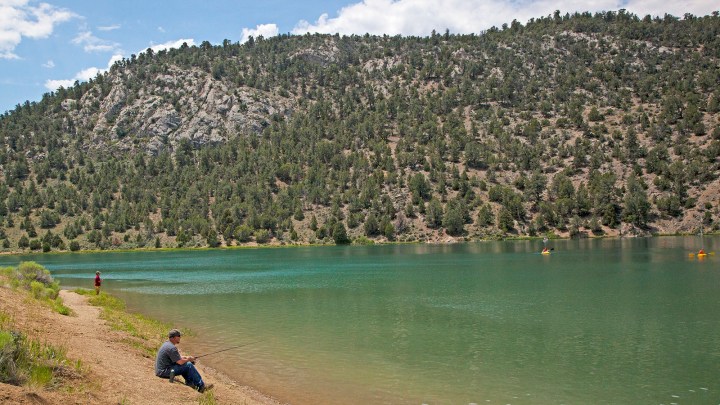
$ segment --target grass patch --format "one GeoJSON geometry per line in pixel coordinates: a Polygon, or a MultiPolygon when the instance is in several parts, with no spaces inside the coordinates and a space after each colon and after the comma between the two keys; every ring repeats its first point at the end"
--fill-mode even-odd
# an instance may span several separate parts
{"type": "Polygon", "coordinates": [[[19,386],[24,385],[39,388],[51,388],[61,384],[63,377],[76,375],[80,372],[77,367],[67,359],[65,349],[56,347],[30,339],[21,333],[0,328],[0,382],[19,386]]]}
{"type": "Polygon", "coordinates": [[[167,337],[167,332],[171,326],[140,314],[130,313],[126,312],[126,304],[120,299],[104,292],[97,295],[94,290],[83,289],[81,288],[74,291],[78,294],[88,296],[88,300],[90,304],[101,308],[101,318],[107,321],[109,325],[112,329],[128,333],[131,337],[124,342],[137,349],[145,356],[150,358],[154,358],[158,348],[167,337]]]}
{"type": "Polygon", "coordinates": [[[42,388],[50,385],[53,378],[53,369],[46,365],[37,365],[32,367],[30,371],[30,375],[27,384],[29,386],[42,388]]]}
{"type": "Polygon", "coordinates": [[[2,312],[0,312],[0,330],[3,330],[8,329],[9,325],[11,325],[13,321],[11,316],[2,312]]]}
{"type": "Polygon", "coordinates": [[[198,401],[199,405],[216,405],[217,403],[214,393],[214,390],[211,389],[206,391],[198,398],[198,401]]]}

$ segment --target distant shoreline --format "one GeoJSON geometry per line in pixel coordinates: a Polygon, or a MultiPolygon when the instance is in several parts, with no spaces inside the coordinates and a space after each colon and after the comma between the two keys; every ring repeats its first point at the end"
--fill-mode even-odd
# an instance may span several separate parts
{"type": "MultiPolygon", "coordinates": [[[[212,251],[258,249],[300,248],[309,247],[327,247],[344,246],[353,247],[370,246],[427,244],[434,245],[444,245],[468,243],[478,243],[508,241],[524,241],[543,240],[544,236],[520,236],[513,237],[466,240],[462,238],[451,237],[451,241],[436,240],[432,241],[387,241],[364,244],[353,244],[339,245],[330,243],[326,244],[264,244],[214,247],[168,247],[164,248],[104,249],[82,250],[73,252],[68,250],[44,252],[40,251],[0,251],[0,255],[9,256],[34,255],[81,254],[113,253],[175,252],[198,251],[212,251]]],[[[631,238],[685,237],[690,236],[702,236],[695,233],[674,233],[670,234],[655,234],[643,236],[609,235],[594,236],[578,238],[561,237],[556,235],[548,238],[548,240],[573,240],[610,239],[608,240],[631,238]]],[[[710,232],[703,235],[709,237],[719,236],[720,232],[710,232]]]]}

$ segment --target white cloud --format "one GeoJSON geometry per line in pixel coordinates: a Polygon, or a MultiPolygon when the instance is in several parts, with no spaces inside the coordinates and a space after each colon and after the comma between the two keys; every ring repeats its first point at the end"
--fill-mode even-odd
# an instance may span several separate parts
{"type": "Polygon", "coordinates": [[[44,85],[49,90],[54,91],[61,87],[68,88],[73,86],[76,81],[84,82],[94,78],[99,74],[102,74],[109,70],[116,61],[120,60],[124,57],[119,54],[115,54],[110,59],[107,66],[105,69],[94,67],[87,68],[79,72],[71,79],[51,79],[46,81],[44,85]]]}
{"type": "Polygon", "coordinates": [[[60,87],[68,88],[73,86],[76,81],[87,81],[97,76],[98,73],[103,73],[106,69],[101,69],[94,67],[92,67],[81,71],[76,74],[74,78],[70,79],[62,80],[47,80],[45,83],[45,87],[49,90],[53,91],[58,89],[60,87]]]}
{"type": "Polygon", "coordinates": [[[658,16],[662,17],[666,13],[682,18],[686,12],[697,16],[701,16],[710,14],[714,11],[720,10],[720,5],[717,1],[699,0],[688,0],[680,2],[675,2],[663,0],[630,0],[622,7],[636,14],[641,18],[646,15],[658,16]]]}
{"type": "Polygon", "coordinates": [[[164,28],[162,26],[158,26],[157,29],[159,32],[164,33],[166,32],[164,28]]]}
{"type": "MultiPolygon", "coordinates": [[[[109,60],[106,68],[91,67],[78,72],[72,79],[51,79],[46,81],[44,85],[48,90],[55,91],[61,86],[67,88],[73,86],[76,81],[84,82],[94,78],[99,74],[102,74],[109,70],[116,62],[121,60],[125,57],[119,53],[115,53],[109,60]]],[[[188,46],[195,46],[194,39],[178,39],[178,40],[150,46],[151,49],[155,52],[166,49],[175,48],[179,48],[183,43],[187,43],[188,46]]],[[[136,53],[139,54],[145,52],[147,48],[136,53]]]]}
{"type": "MultiPolygon", "coordinates": [[[[54,79],[45,81],[45,88],[52,91],[57,90],[61,86],[66,88],[74,85],[76,81],[84,82],[89,80],[100,74],[107,72],[116,62],[125,58],[122,54],[116,52],[110,59],[106,68],[103,69],[95,67],[88,68],[80,71],[71,79],[54,79]]],[[[171,41],[160,44],[150,46],[154,53],[164,49],[179,48],[183,43],[187,43],[189,47],[195,45],[195,40],[191,38],[189,39],[179,39],[176,41],[171,41]]],[[[147,51],[147,48],[137,52],[139,54],[147,51]]]]}
{"type": "Polygon", "coordinates": [[[46,63],[42,64],[42,67],[46,68],[51,69],[55,67],[55,64],[53,60],[48,60],[46,63]]]}
{"type": "Polygon", "coordinates": [[[257,38],[258,36],[262,36],[266,38],[272,37],[278,35],[279,31],[276,24],[260,24],[254,29],[243,28],[241,38],[239,42],[242,43],[246,42],[250,36],[257,38]]]}
{"type": "Polygon", "coordinates": [[[34,6],[28,4],[30,0],[0,0],[0,59],[16,59],[20,58],[14,52],[15,48],[22,42],[23,37],[37,39],[46,38],[51,35],[56,25],[79,16],[70,11],[44,3],[34,6]]]}
{"type": "Polygon", "coordinates": [[[116,62],[121,60],[124,58],[123,55],[119,54],[114,54],[110,59],[108,63],[108,69],[112,67],[116,62]]]}
{"type": "Polygon", "coordinates": [[[93,35],[91,31],[83,31],[78,34],[72,41],[72,43],[78,45],[82,45],[85,52],[111,52],[119,50],[120,44],[104,40],[97,37],[93,35]]]}
{"type": "Polygon", "coordinates": [[[716,0],[688,0],[681,2],[669,2],[665,0],[540,0],[534,1],[480,0],[364,0],[342,8],[335,18],[323,13],[315,22],[300,21],[291,32],[295,34],[310,32],[350,34],[366,34],[411,35],[426,36],[433,30],[441,32],[448,28],[452,33],[478,33],[493,26],[498,27],[515,19],[523,23],[530,19],[550,15],[556,10],[560,10],[562,14],[587,11],[593,12],[625,9],[642,17],[647,14],[663,16],[666,12],[681,17],[685,13],[692,13],[696,15],[706,15],[719,8],[716,0]]]}
{"type": "MultiPolygon", "coordinates": [[[[153,52],[157,52],[163,50],[174,48],[180,48],[184,42],[189,46],[194,46],[195,44],[194,39],[190,38],[191,39],[179,39],[174,41],[170,41],[160,44],[151,45],[149,48],[153,50],[153,52]]],[[[147,48],[138,52],[138,54],[146,51],[147,48]]]]}
{"type": "Polygon", "coordinates": [[[112,31],[121,28],[121,25],[117,24],[113,24],[115,25],[105,26],[99,26],[96,28],[100,31],[112,31]]]}

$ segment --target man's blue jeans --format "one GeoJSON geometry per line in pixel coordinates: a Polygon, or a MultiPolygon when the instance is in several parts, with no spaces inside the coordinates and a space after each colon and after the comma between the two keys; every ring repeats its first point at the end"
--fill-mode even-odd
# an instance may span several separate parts
{"type": "Polygon", "coordinates": [[[200,388],[204,386],[204,383],[199,373],[192,362],[187,362],[182,365],[174,365],[172,369],[175,375],[182,375],[187,385],[194,387],[200,388]]]}

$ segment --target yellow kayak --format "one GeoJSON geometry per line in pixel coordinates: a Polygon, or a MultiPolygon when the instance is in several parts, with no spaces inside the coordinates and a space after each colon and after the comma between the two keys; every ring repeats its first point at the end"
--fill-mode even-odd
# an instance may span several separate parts
{"type": "Polygon", "coordinates": [[[715,254],[715,252],[710,252],[706,253],[689,253],[688,256],[690,257],[694,257],[703,258],[707,256],[714,256],[715,254]]]}
{"type": "Polygon", "coordinates": [[[546,255],[548,255],[552,252],[548,251],[542,251],[541,254],[546,255]]]}

